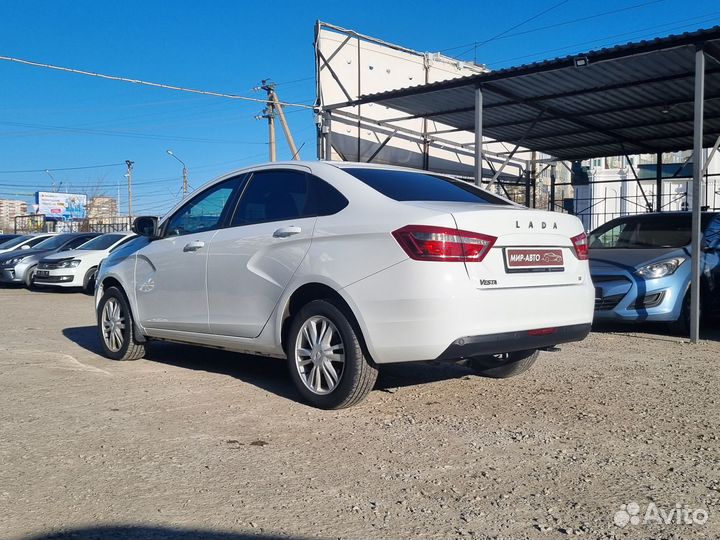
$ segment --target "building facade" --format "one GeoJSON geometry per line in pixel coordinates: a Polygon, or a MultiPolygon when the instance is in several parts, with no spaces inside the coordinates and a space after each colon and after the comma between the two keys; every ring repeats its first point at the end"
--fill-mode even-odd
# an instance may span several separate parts
{"type": "Polygon", "coordinates": [[[95,221],[101,221],[105,220],[109,221],[118,217],[118,209],[117,200],[115,197],[103,196],[94,196],[89,199],[87,205],[87,219],[95,221]]]}
{"type": "Polygon", "coordinates": [[[9,199],[0,199],[0,231],[7,232],[14,232],[15,218],[17,216],[26,215],[28,212],[28,205],[25,201],[9,199]]]}

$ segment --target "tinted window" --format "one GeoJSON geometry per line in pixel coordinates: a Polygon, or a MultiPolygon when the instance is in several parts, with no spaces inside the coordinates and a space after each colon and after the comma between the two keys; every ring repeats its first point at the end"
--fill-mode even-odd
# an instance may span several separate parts
{"type": "Polygon", "coordinates": [[[39,242],[34,245],[34,249],[43,250],[49,250],[56,249],[64,245],[67,241],[73,237],[72,235],[64,234],[49,237],[39,242]]]}
{"type": "MultiPolygon", "coordinates": [[[[592,249],[641,249],[664,248],[676,248],[689,245],[691,241],[691,215],[687,213],[668,213],[664,214],[644,216],[642,215],[623,218],[611,221],[590,233],[589,244],[592,249]]],[[[701,218],[701,228],[705,229],[713,216],[705,213],[701,218]]]]}
{"type": "Polygon", "coordinates": [[[103,250],[107,249],[115,243],[126,236],[123,234],[104,234],[85,243],[78,248],[81,250],[103,250]]]}
{"type": "Polygon", "coordinates": [[[314,176],[307,175],[308,183],[308,198],[303,211],[303,215],[308,216],[316,216],[331,215],[337,213],[348,205],[348,200],[338,191],[328,183],[314,176]]]}
{"type": "Polygon", "coordinates": [[[704,237],[705,235],[705,245],[709,247],[720,247],[720,214],[714,216],[714,218],[705,228],[704,237]]]}
{"type": "MultiPolygon", "coordinates": [[[[9,249],[14,247],[28,240],[28,236],[22,236],[6,241],[0,245],[0,248],[5,249],[9,249]]],[[[39,241],[42,239],[38,240],[39,241]]]]}
{"type": "Polygon", "coordinates": [[[64,246],[64,250],[70,250],[75,249],[80,246],[84,244],[89,240],[95,237],[95,235],[90,236],[84,235],[75,238],[68,242],[66,246],[64,246]]]}
{"type": "Polygon", "coordinates": [[[342,168],[342,170],[350,174],[384,195],[397,201],[427,201],[464,202],[486,204],[510,204],[509,202],[482,190],[469,183],[431,174],[418,172],[384,169],[362,168],[342,168]]]}
{"type": "Polygon", "coordinates": [[[165,236],[171,236],[191,234],[217,229],[221,224],[226,205],[240,182],[240,178],[236,177],[222,182],[204,191],[193,198],[169,219],[165,228],[165,236]]]}
{"type": "Polygon", "coordinates": [[[333,214],[343,209],[348,203],[347,199],[328,183],[310,175],[297,171],[276,171],[263,171],[254,173],[241,198],[239,206],[231,225],[243,225],[333,214]]]}

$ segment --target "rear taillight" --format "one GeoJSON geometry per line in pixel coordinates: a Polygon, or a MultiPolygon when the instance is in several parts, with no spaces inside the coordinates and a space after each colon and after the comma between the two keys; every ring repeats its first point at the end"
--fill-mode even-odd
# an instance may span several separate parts
{"type": "Polygon", "coordinates": [[[474,232],[442,227],[415,225],[408,225],[391,233],[411,259],[426,261],[464,262],[481,262],[498,238],[474,232]]]}
{"type": "Polygon", "coordinates": [[[588,260],[588,239],[586,234],[587,233],[583,232],[578,235],[571,238],[576,256],[580,260],[588,260]]]}

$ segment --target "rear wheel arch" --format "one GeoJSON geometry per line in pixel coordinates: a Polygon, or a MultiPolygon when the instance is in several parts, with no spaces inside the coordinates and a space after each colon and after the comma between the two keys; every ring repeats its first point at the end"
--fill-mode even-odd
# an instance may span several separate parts
{"type": "Polygon", "coordinates": [[[356,332],[366,357],[372,362],[372,358],[368,350],[362,327],[354,311],[348,302],[339,292],[329,285],[317,282],[310,282],[300,286],[290,295],[282,311],[280,337],[283,350],[286,350],[289,333],[293,318],[303,307],[314,300],[329,300],[346,316],[356,332]]]}

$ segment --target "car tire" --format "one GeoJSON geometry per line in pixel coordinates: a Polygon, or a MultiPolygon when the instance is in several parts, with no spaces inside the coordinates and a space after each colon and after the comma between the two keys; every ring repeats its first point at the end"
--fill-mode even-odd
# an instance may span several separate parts
{"type": "Polygon", "coordinates": [[[95,287],[95,279],[97,271],[97,267],[91,267],[86,273],[83,280],[83,284],[82,288],[84,293],[89,295],[93,295],[95,287]]]}
{"type": "Polygon", "coordinates": [[[34,266],[27,269],[25,273],[24,282],[26,288],[30,289],[34,289],[34,278],[37,267],[38,266],[34,266]]]}
{"type": "MultiPolygon", "coordinates": [[[[683,298],[683,302],[679,317],[676,321],[668,323],[669,328],[672,333],[686,337],[689,335],[691,322],[690,323],[691,315],[690,311],[691,297],[690,289],[689,288],[683,298]]],[[[703,315],[702,302],[701,301],[700,314],[701,322],[703,315]]]]}
{"type": "Polygon", "coordinates": [[[495,378],[507,378],[519,375],[528,370],[535,362],[539,355],[539,351],[535,349],[530,350],[519,351],[486,356],[473,357],[468,360],[468,366],[478,374],[484,377],[495,378]]]}
{"type": "Polygon", "coordinates": [[[292,320],[286,346],[287,361],[291,378],[304,400],[313,406],[324,409],[340,409],[355,405],[364,399],[373,388],[378,374],[377,368],[370,363],[360,340],[360,332],[355,326],[351,316],[346,315],[345,309],[329,299],[311,301],[300,309],[292,320]]]}
{"type": "Polygon", "coordinates": [[[136,360],[142,358],[145,353],[145,344],[137,341],[135,337],[134,319],[127,300],[123,292],[115,287],[110,287],[104,293],[98,305],[97,312],[98,331],[102,349],[105,356],[112,359],[122,361],[136,360]]]}

